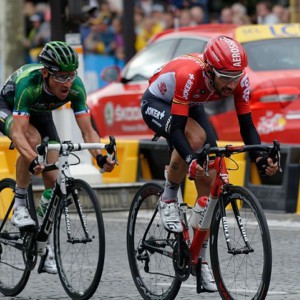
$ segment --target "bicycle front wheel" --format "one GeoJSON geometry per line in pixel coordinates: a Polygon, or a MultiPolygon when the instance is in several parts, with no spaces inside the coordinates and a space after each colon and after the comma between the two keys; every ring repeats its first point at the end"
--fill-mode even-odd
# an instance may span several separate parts
{"type": "Polygon", "coordinates": [[[61,203],[59,208],[54,226],[54,247],[58,271],[61,282],[68,295],[73,299],[89,299],[95,292],[99,284],[102,275],[105,253],[105,234],[102,214],[98,200],[93,190],[84,180],[74,179],[69,182],[67,190],[67,199],[65,203],[61,203]]]}
{"type": "Polygon", "coordinates": [[[175,235],[165,230],[161,222],[159,213],[157,209],[159,194],[163,189],[161,185],[154,183],[146,183],[138,190],[133,200],[129,213],[127,229],[127,250],[130,267],[133,279],[137,288],[143,299],[174,299],[180,289],[181,283],[176,277],[173,264],[173,250],[176,239],[175,235]]]}
{"type": "Polygon", "coordinates": [[[25,287],[30,275],[30,271],[26,267],[22,251],[23,247],[23,240],[19,231],[16,227],[12,225],[10,220],[13,212],[14,195],[15,181],[8,178],[0,181],[0,292],[6,296],[17,296],[25,287]]]}
{"type": "Polygon", "coordinates": [[[220,205],[218,204],[215,210],[212,221],[210,242],[211,260],[212,267],[218,289],[222,299],[258,299],[262,300],[266,297],[270,283],[272,266],[272,256],[271,241],[267,222],[261,206],[255,196],[248,190],[242,187],[233,186],[230,190],[224,197],[224,203],[227,221],[225,225],[225,236],[220,213],[220,205]],[[229,237],[233,253],[228,253],[227,242],[229,237]],[[249,247],[245,244],[245,239],[248,240],[249,247]]]}

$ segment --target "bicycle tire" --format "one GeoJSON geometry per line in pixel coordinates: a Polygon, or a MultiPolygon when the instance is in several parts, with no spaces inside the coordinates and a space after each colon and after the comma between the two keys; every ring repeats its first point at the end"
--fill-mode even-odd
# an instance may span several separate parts
{"type": "MultiPolygon", "coordinates": [[[[30,275],[30,270],[26,269],[26,265],[23,256],[22,250],[4,242],[0,242],[0,292],[6,296],[16,296],[23,290],[26,285],[30,275]]],[[[19,230],[11,224],[10,219],[14,208],[9,204],[13,204],[14,198],[15,180],[8,178],[6,178],[0,181],[0,237],[4,239],[10,238],[15,241],[19,240],[21,244],[21,236],[19,230]],[[8,211],[10,217],[4,221],[4,217],[8,211]]]]}
{"type": "Polygon", "coordinates": [[[97,197],[89,184],[82,180],[78,179],[72,179],[68,182],[67,191],[67,206],[63,200],[58,210],[54,226],[54,249],[58,272],[62,284],[67,294],[73,299],[78,299],[82,300],[91,298],[97,289],[101,279],[103,269],[105,254],[105,232],[102,213],[97,197]],[[88,231],[89,240],[87,240],[84,228],[88,231]],[[69,215],[68,223],[65,213],[68,209],[69,215]],[[80,215],[83,216],[85,224],[80,220],[80,215]],[[70,233],[70,241],[67,235],[68,230],[70,233]]]}
{"type": "Polygon", "coordinates": [[[173,249],[167,243],[172,240],[176,240],[175,235],[165,230],[162,224],[158,213],[154,216],[157,207],[159,193],[164,189],[160,184],[154,183],[146,183],[138,190],[134,197],[130,208],[127,227],[127,251],[131,273],[135,284],[141,296],[145,299],[158,299],[165,300],[174,299],[178,293],[181,286],[181,281],[176,277],[172,258],[154,251],[145,250],[141,248],[143,236],[144,236],[148,225],[153,215],[154,219],[145,238],[150,243],[161,246],[165,245],[163,249],[172,253],[173,249]]]}
{"type": "Polygon", "coordinates": [[[226,209],[227,225],[231,244],[233,248],[240,249],[244,244],[241,232],[238,227],[236,216],[230,205],[234,202],[238,204],[238,209],[250,246],[255,251],[247,254],[229,254],[223,231],[222,223],[220,217],[220,208],[219,203],[216,207],[213,215],[210,240],[210,251],[212,268],[220,295],[224,299],[232,299],[236,300],[241,299],[258,299],[262,300],[266,297],[271,279],[272,265],[272,250],[269,230],[266,218],[262,208],[258,200],[250,191],[242,187],[232,186],[228,194],[224,195],[224,205],[226,209]]]}

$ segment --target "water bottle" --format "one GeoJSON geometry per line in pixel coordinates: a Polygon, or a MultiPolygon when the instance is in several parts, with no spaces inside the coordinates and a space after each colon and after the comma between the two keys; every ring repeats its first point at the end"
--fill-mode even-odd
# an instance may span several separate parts
{"type": "Polygon", "coordinates": [[[200,220],[201,220],[201,214],[203,214],[204,210],[208,200],[208,197],[206,196],[202,196],[200,197],[199,197],[193,209],[193,211],[189,221],[191,226],[195,229],[196,228],[198,228],[200,220]]]}

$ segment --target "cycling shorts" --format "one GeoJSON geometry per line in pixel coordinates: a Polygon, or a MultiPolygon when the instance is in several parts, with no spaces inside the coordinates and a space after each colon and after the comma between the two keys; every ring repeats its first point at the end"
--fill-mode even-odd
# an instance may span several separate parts
{"type": "MultiPolygon", "coordinates": [[[[29,121],[38,131],[40,134],[42,139],[45,137],[49,137],[49,141],[60,142],[59,136],[56,129],[53,119],[51,111],[46,113],[31,113],[29,121]]],[[[0,130],[2,133],[10,138],[9,133],[13,118],[12,113],[12,109],[8,106],[3,97],[0,96],[0,130]]]]}
{"type": "MultiPolygon", "coordinates": [[[[148,127],[152,130],[157,134],[169,140],[169,133],[171,121],[171,104],[155,96],[147,89],[144,94],[141,101],[141,112],[144,120],[148,127]]],[[[189,112],[189,117],[193,118],[204,130],[206,133],[207,138],[205,143],[208,143],[212,146],[217,146],[215,133],[211,125],[205,112],[203,103],[196,106],[190,107],[189,112]]]]}

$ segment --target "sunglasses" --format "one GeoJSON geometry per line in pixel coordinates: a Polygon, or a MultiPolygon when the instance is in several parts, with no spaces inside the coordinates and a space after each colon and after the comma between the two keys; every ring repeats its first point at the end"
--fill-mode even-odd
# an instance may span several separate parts
{"type": "Polygon", "coordinates": [[[243,74],[243,72],[239,74],[235,75],[230,75],[218,72],[218,71],[213,68],[212,69],[214,73],[218,78],[224,82],[228,83],[233,82],[238,82],[242,76],[243,74]]]}
{"type": "Polygon", "coordinates": [[[49,72],[53,78],[54,80],[55,81],[59,83],[64,83],[69,82],[67,81],[73,82],[77,76],[77,71],[75,71],[71,74],[57,74],[49,72]]]}

